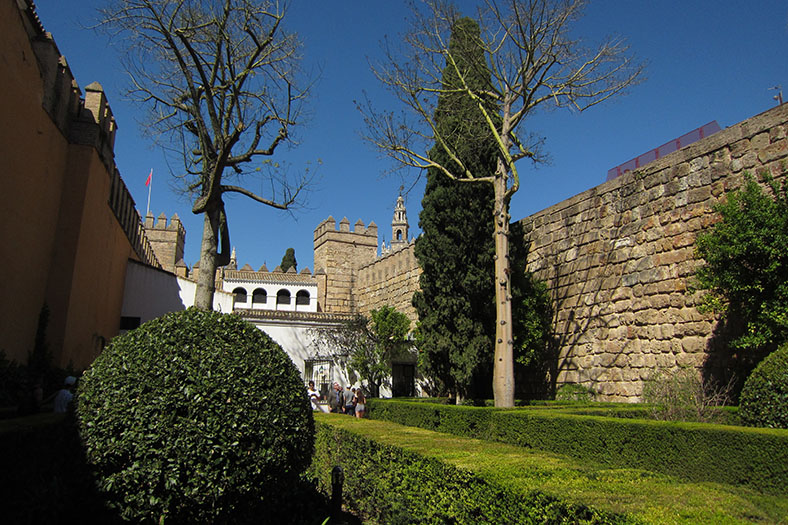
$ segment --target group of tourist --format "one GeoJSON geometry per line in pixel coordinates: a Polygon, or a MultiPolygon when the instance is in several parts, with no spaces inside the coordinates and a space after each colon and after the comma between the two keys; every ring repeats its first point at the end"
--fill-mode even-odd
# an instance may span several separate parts
{"type": "MultiPolygon", "coordinates": [[[[334,382],[331,392],[327,396],[331,413],[341,413],[359,418],[364,418],[366,411],[366,398],[360,387],[359,388],[348,386],[343,390],[339,383],[334,382]]],[[[309,380],[307,393],[313,410],[320,410],[318,403],[321,399],[320,393],[316,391],[314,381],[309,380]]]]}

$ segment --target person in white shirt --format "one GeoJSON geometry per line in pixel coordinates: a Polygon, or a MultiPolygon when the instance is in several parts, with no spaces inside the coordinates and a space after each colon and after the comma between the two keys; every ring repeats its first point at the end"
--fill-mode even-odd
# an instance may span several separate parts
{"type": "Polygon", "coordinates": [[[66,413],[73,398],[73,393],[77,379],[73,376],[67,376],[64,381],[64,387],[60,390],[57,393],[54,400],[54,413],[66,413]]]}
{"type": "Polygon", "coordinates": [[[315,386],[314,381],[310,380],[308,383],[308,388],[307,393],[310,400],[311,406],[313,411],[316,411],[320,410],[316,402],[320,400],[320,394],[315,390],[315,386]]]}

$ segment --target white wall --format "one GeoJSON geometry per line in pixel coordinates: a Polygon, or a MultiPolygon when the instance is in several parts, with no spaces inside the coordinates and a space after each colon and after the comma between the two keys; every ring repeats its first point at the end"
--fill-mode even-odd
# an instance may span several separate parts
{"type": "MultiPolygon", "coordinates": [[[[183,310],[194,304],[194,296],[196,288],[196,283],[179,277],[169,272],[151,267],[129,259],[127,269],[121,317],[139,317],[141,323],[160,317],[166,313],[183,310]]],[[[224,312],[232,312],[232,295],[218,290],[214,293],[214,310],[224,312]]]]}
{"type": "Polygon", "coordinates": [[[317,312],[318,287],[316,283],[287,283],[255,281],[225,280],[223,284],[223,291],[231,294],[235,288],[242,288],[246,290],[247,296],[246,302],[235,303],[235,307],[242,308],[287,311],[317,312]],[[253,304],[253,293],[255,289],[264,289],[267,295],[266,302],[262,304],[253,304]],[[290,294],[290,304],[277,304],[277,293],[281,290],[287,290],[290,294]],[[309,304],[296,304],[296,296],[299,291],[306,291],[309,295],[309,304]]]}
{"type": "Polygon", "coordinates": [[[338,382],[343,385],[349,384],[349,378],[346,372],[346,359],[342,357],[318,355],[311,333],[314,329],[326,327],[325,323],[293,322],[285,322],[273,320],[255,319],[246,319],[266,333],[283,348],[297,367],[303,377],[305,369],[304,360],[315,359],[329,359],[333,360],[332,372],[330,380],[338,382]]]}

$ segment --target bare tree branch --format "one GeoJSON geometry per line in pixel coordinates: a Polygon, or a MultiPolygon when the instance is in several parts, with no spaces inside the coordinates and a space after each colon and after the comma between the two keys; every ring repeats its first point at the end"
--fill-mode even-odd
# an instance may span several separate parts
{"type": "Polygon", "coordinates": [[[495,224],[497,321],[494,388],[497,406],[513,406],[513,343],[508,248],[509,202],[520,186],[518,162],[527,158],[535,162],[541,160],[538,145],[523,124],[538,107],[565,107],[582,111],[621,93],[641,80],[644,67],[630,56],[622,39],[611,39],[589,49],[570,35],[571,26],[582,14],[585,0],[486,0],[474,17],[479,30],[476,45],[484,59],[479,60],[460,55],[463,51],[452,46],[453,32],[461,18],[456,8],[446,0],[426,0],[413,6],[412,28],[400,49],[384,46],[385,61],[371,66],[377,78],[401,103],[401,113],[377,110],[370,101],[357,105],[365,118],[367,140],[400,165],[423,169],[432,168],[459,182],[483,182],[493,184],[495,198],[493,219],[495,224]],[[473,102],[479,120],[486,123],[488,135],[478,139],[493,141],[497,149],[497,167],[495,175],[472,173],[452,141],[453,130],[438,127],[439,101],[459,96],[473,102]],[[441,155],[431,155],[432,148],[440,149],[441,155]]]}
{"type": "Polygon", "coordinates": [[[256,159],[273,155],[278,146],[289,140],[291,127],[301,122],[301,107],[311,83],[300,77],[298,68],[300,41],[284,29],[283,24],[287,10],[287,0],[111,0],[101,10],[104,29],[124,35],[129,43],[125,64],[131,78],[131,97],[148,107],[150,132],[170,138],[183,163],[183,172],[174,176],[194,198],[193,213],[206,213],[196,305],[211,309],[214,284],[213,275],[217,262],[225,259],[224,249],[217,254],[218,240],[224,244],[229,235],[222,196],[227,192],[239,193],[276,209],[288,209],[295,204],[311,178],[305,175],[292,187],[287,177],[267,175],[272,191],[270,197],[261,196],[237,183],[226,184],[223,180],[247,173],[265,174],[252,165],[256,159]]]}

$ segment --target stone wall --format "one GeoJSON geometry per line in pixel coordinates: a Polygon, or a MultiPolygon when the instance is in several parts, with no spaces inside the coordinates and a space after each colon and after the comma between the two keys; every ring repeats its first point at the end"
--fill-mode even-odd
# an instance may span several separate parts
{"type": "Polygon", "coordinates": [[[594,188],[522,220],[531,247],[527,267],[548,283],[555,305],[555,335],[560,350],[557,371],[557,383],[580,383],[600,391],[604,399],[615,401],[638,401],[644,382],[656,369],[670,369],[680,366],[708,367],[714,350],[712,337],[716,322],[713,317],[697,313],[695,298],[686,291],[699,261],[694,258],[695,237],[716,220],[710,208],[727,191],[740,185],[744,171],[769,170],[774,176],[782,176],[788,152],[788,105],[782,105],[728,128],[643,167],[594,188]]]}
{"type": "Polygon", "coordinates": [[[377,226],[372,222],[367,226],[359,219],[351,232],[348,218],[341,219],[338,232],[335,219],[330,217],[318,225],[314,232],[314,254],[315,272],[318,276],[319,294],[318,301],[323,311],[329,313],[354,313],[357,309],[354,292],[358,269],[362,266],[375,260],[377,253],[377,226]]]}
{"type": "Polygon", "coordinates": [[[146,236],[154,253],[162,268],[176,274],[176,265],[183,260],[185,241],[185,230],[177,214],[173,214],[169,223],[165,214],[161,213],[154,223],[153,213],[149,212],[144,221],[144,228],[146,236]]]}
{"type": "Polygon", "coordinates": [[[415,243],[411,242],[407,246],[396,251],[390,252],[371,263],[360,268],[355,289],[360,313],[368,316],[370,311],[388,305],[407,315],[412,322],[414,327],[418,317],[411,303],[412,294],[419,289],[419,278],[421,271],[415,256],[414,249],[415,243]]]}

